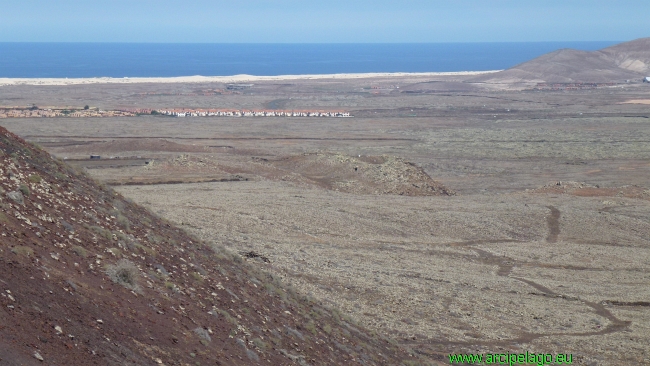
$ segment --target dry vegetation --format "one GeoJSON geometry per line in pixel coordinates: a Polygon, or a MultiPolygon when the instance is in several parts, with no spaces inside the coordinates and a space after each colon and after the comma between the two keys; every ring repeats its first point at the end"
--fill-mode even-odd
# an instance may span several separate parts
{"type": "MultiPolygon", "coordinates": [[[[244,254],[237,258],[273,274],[322,306],[339,308],[334,317],[353,320],[410,348],[429,362],[445,362],[445,354],[467,351],[573,353],[578,365],[636,365],[650,362],[650,269],[650,193],[648,183],[650,172],[650,113],[645,105],[620,102],[649,99],[650,87],[641,84],[574,92],[500,91],[462,82],[461,76],[444,78],[261,82],[242,95],[166,96],[161,91],[180,94],[221,85],[163,85],[47,87],[11,86],[11,94],[25,102],[47,105],[78,98],[91,105],[103,104],[107,108],[133,105],[194,107],[301,108],[339,107],[354,110],[352,119],[286,118],[268,119],[143,117],[124,119],[3,120],[1,124],[61,157],[82,159],[95,152],[124,159],[70,161],[123,194],[203,239],[244,254]],[[371,93],[375,85],[387,87],[378,94],[371,93]]],[[[298,330],[288,325],[284,332],[297,340],[320,330],[311,323],[298,330]]],[[[253,338],[256,349],[273,349],[275,340],[271,338],[253,338]]],[[[233,323],[238,320],[225,308],[216,308],[212,314],[233,323]]],[[[192,332],[205,343],[214,343],[214,337],[194,325],[192,332]]],[[[168,291],[178,289],[173,281],[162,280],[168,291]]],[[[328,324],[320,328],[325,333],[334,332],[328,324]]],[[[276,285],[267,284],[268,292],[278,291],[276,285]]],[[[17,246],[20,255],[31,255],[17,246]]]]}

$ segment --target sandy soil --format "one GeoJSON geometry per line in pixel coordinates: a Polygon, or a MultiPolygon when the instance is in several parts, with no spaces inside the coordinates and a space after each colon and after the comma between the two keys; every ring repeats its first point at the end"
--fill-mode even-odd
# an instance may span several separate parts
{"type": "Polygon", "coordinates": [[[497,72],[500,70],[493,71],[474,71],[450,72],[406,73],[367,73],[292,75],[266,76],[245,75],[221,76],[199,76],[167,77],[136,77],[112,78],[108,77],[94,78],[0,78],[0,86],[7,85],[72,85],[95,84],[123,84],[146,83],[211,83],[215,82],[224,83],[238,83],[262,81],[318,80],[321,79],[364,79],[382,77],[398,78],[408,76],[471,76],[497,72]]]}
{"type": "Polygon", "coordinates": [[[629,100],[621,103],[622,104],[650,104],[650,99],[637,99],[633,100],[629,100]]]}

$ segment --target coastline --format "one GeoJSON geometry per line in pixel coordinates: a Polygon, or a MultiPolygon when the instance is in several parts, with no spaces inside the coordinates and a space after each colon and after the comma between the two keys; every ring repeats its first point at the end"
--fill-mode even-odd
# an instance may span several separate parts
{"type": "Polygon", "coordinates": [[[303,80],[334,79],[358,79],[384,77],[388,78],[393,77],[416,77],[439,76],[468,76],[485,74],[498,72],[502,70],[492,70],[490,71],[476,71],[442,72],[410,73],[405,72],[387,73],[361,73],[294,75],[262,76],[249,75],[217,76],[192,76],[170,77],[130,77],[118,78],[106,77],[84,78],[0,78],[0,86],[23,85],[48,85],[52,86],[63,85],[104,84],[125,84],[148,83],[208,83],[212,82],[223,83],[238,83],[262,81],[303,80]]]}

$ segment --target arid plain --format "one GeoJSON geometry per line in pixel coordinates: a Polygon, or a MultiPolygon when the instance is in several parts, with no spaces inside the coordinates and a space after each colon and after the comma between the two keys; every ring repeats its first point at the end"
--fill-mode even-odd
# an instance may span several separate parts
{"type": "Polygon", "coordinates": [[[531,90],[531,85],[514,87],[468,82],[468,75],[406,76],[372,78],[262,81],[239,93],[202,95],[202,91],[227,88],[219,83],[96,84],[59,86],[14,85],[0,88],[0,106],[26,105],[113,108],[216,108],[349,111],[353,118],[287,117],[229,117],[17,118],[0,120],[0,125],[88,172],[91,176],[200,237],[242,254],[248,261],[279,276],[297,290],[341,311],[356,321],[409,347],[430,361],[445,363],[446,354],[466,352],[541,352],[574,354],[574,365],[650,364],[650,105],[650,86],[639,82],[580,90],[531,90]],[[89,154],[101,155],[102,159],[90,161],[89,154]]]}

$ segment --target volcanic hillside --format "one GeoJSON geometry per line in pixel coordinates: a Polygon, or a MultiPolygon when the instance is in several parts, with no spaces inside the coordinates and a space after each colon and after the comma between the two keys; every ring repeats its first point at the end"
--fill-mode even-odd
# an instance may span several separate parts
{"type": "Polygon", "coordinates": [[[255,253],[246,253],[247,261],[218,247],[201,242],[66,165],[0,127],[0,365],[263,365],[398,365],[412,358],[392,344],[354,325],[336,310],[329,310],[283,286],[259,267],[271,266],[255,253]]]}
{"type": "Polygon", "coordinates": [[[453,191],[433,179],[421,168],[400,158],[392,156],[350,156],[341,154],[321,153],[307,153],[297,156],[291,156],[271,161],[264,159],[259,162],[271,166],[279,170],[272,173],[286,180],[310,184],[333,190],[358,194],[391,194],[396,195],[419,196],[454,195],[453,191]]]}
{"type": "Polygon", "coordinates": [[[596,83],[621,82],[630,79],[640,79],[650,74],[650,38],[644,38],[612,46],[598,51],[590,52],[571,49],[563,49],[546,54],[534,59],[500,72],[482,75],[467,80],[471,82],[498,83],[546,82],[557,83],[571,83],[575,82],[596,83]]]}

